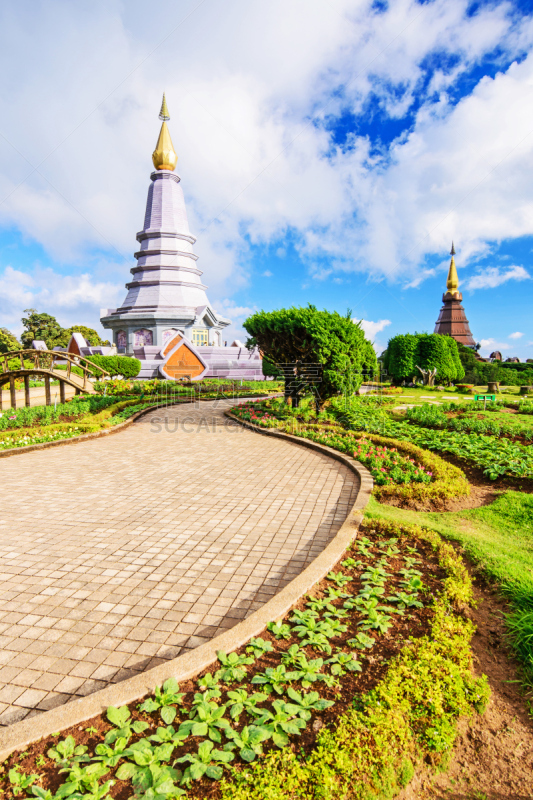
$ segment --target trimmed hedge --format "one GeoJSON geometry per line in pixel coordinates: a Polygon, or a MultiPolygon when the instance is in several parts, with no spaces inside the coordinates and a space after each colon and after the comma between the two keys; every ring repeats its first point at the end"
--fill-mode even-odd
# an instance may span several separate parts
{"type": "MultiPolygon", "coordinates": [[[[108,372],[112,376],[121,375],[124,379],[135,378],[138,374],[141,368],[141,363],[138,359],[126,356],[109,356],[93,355],[86,358],[88,367],[90,368],[90,362],[100,367],[108,372]]],[[[95,371],[96,378],[100,373],[95,371]]]]}
{"type": "Polygon", "coordinates": [[[222,780],[222,800],[287,800],[383,800],[394,797],[413,777],[416,765],[425,760],[436,766],[445,765],[454,743],[458,718],[484,712],[491,692],[485,675],[477,679],[472,673],[472,658],[470,640],[474,632],[474,624],[451,612],[462,609],[473,602],[471,581],[465,566],[450,544],[445,543],[437,533],[415,526],[403,526],[379,520],[366,521],[367,528],[387,535],[412,537],[427,541],[438,554],[439,563],[447,572],[443,592],[436,597],[430,635],[411,640],[391,663],[384,678],[373,691],[359,698],[354,698],[353,707],[339,718],[336,729],[323,728],[318,736],[316,749],[306,758],[286,748],[269,754],[265,759],[241,770],[232,769],[232,781],[222,780]]]}

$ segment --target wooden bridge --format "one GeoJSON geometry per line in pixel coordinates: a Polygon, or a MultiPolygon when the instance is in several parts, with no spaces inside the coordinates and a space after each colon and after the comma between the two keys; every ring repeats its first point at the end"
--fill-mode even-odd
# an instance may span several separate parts
{"type": "Polygon", "coordinates": [[[90,369],[82,362],[87,362],[86,358],[59,351],[27,349],[0,354],[2,369],[0,373],[0,410],[2,406],[2,387],[9,382],[10,392],[11,408],[16,408],[16,380],[24,379],[25,405],[30,407],[30,380],[38,376],[44,376],[46,406],[51,404],[51,380],[59,380],[60,402],[65,403],[65,386],[69,385],[75,388],[77,395],[81,393],[94,394],[95,390],[93,385],[89,379],[89,375],[96,373],[100,378],[109,377],[109,373],[91,362],[90,369]],[[73,366],[83,371],[82,375],[76,374],[73,370],[73,366]],[[13,368],[13,363],[16,359],[20,361],[20,367],[13,368]],[[63,369],[56,368],[61,364],[67,368],[63,369]]]}

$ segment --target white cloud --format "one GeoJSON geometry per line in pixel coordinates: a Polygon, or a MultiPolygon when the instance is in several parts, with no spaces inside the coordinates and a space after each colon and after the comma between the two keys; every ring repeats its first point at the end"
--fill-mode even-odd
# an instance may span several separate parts
{"type": "Polygon", "coordinates": [[[269,270],[265,270],[262,274],[263,277],[272,277],[273,273],[269,270]]]}
{"type": "Polygon", "coordinates": [[[75,276],[58,274],[49,268],[35,267],[30,275],[7,266],[0,278],[0,314],[4,325],[18,335],[23,330],[21,319],[26,308],[34,307],[56,316],[63,327],[68,327],[73,324],[83,324],[98,328],[98,311],[101,306],[119,299],[124,292],[123,287],[109,282],[97,281],[88,273],[75,276]]]}
{"type": "Polygon", "coordinates": [[[504,271],[497,267],[486,268],[480,273],[470,278],[465,284],[465,288],[470,290],[491,288],[495,288],[511,280],[521,281],[532,278],[527,271],[521,266],[511,266],[504,271]]]}
{"type": "Polygon", "coordinates": [[[386,327],[391,324],[391,320],[384,319],[377,321],[364,320],[359,320],[355,318],[353,320],[354,323],[360,323],[363,330],[366,336],[372,340],[376,335],[376,334],[380,332],[386,327]]]}
{"type": "Polygon", "coordinates": [[[518,332],[518,331],[509,335],[509,338],[512,339],[516,340],[521,338],[524,334],[522,332],[518,332]]]}
{"type": "Polygon", "coordinates": [[[378,321],[360,320],[354,318],[352,322],[356,323],[360,322],[362,328],[367,338],[375,344],[376,351],[384,349],[383,345],[374,342],[376,335],[382,331],[391,324],[391,320],[383,319],[378,321]]]}
{"type": "MultiPolygon", "coordinates": [[[[457,79],[498,46],[507,59],[532,48],[532,20],[515,21],[507,3],[489,4],[470,15],[468,0],[394,0],[379,14],[368,0],[227,1],[223,4],[198,5],[194,0],[160,1],[157,19],[165,19],[165,30],[147,16],[144,3],[67,4],[54,0],[42,5],[23,0],[0,10],[3,38],[0,60],[3,90],[0,101],[4,138],[0,143],[0,226],[14,226],[45,248],[52,258],[88,275],[93,250],[110,254],[113,280],[125,282],[141,223],[158,125],[157,114],[163,75],[172,118],[170,124],[200,260],[214,305],[249,282],[249,244],[270,242],[293,230],[297,249],[312,264],[324,253],[333,267],[311,270],[315,279],[325,279],[334,270],[366,270],[375,278],[413,275],[413,286],[432,271],[414,273],[425,255],[447,251],[452,235],[460,241],[462,263],[486,250],[488,241],[533,233],[533,189],[528,178],[533,168],[533,106],[528,100],[533,80],[533,55],[493,78],[482,79],[472,94],[453,107],[445,94],[457,79]],[[435,53],[447,55],[456,65],[435,75],[430,90],[441,94],[436,106],[423,101],[411,133],[395,142],[389,162],[370,154],[369,140],[353,136],[347,150],[333,148],[325,123],[343,108],[359,113],[372,95],[392,118],[404,115],[424,80],[424,62],[435,53]]],[[[78,277],[69,285],[63,281],[59,303],[77,303],[78,277]]],[[[88,291],[94,302],[103,282],[96,273],[88,291]]]]}
{"type": "Polygon", "coordinates": [[[511,349],[511,345],[505,342],[500,342],[492,338],[487,338],[485,339],[481,339],[480,342],[481,347],[479,353],[484,357],[488,357],[492,352],[497,351],[505,351],[511,349]]]}

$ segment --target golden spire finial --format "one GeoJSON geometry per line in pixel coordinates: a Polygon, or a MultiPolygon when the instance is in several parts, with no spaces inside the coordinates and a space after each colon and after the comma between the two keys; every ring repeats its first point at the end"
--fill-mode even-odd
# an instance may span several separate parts
{"type": "Polygon", "coordinates": [[[178,158],[174,149],[166,121],[170,119],[166,102],[165,94],[164,93],[159,117],[162,121],[159,137],[154,151],[152,155],[153,164],[157,170],[168,170],[173,171],[176,166],[178,158]]]}
{"type": "Polygon", "coordinates": [[[447,280],[446,284],[448,292],[453,293],[457,291],[459,286],[458,275],[456,267],[454,258],[455,252],[454,244],[452,241],[452,247],[450,252],[451,258],[447,280]]]}
{"type": "Polygon", "coordinates": [[[159,119],[163,121],[167,121],[170,120],[170,115],[169,117],[168,109],[165,96],[165,93],[163,93],[162,103],[161,108],[159,115],[159,119]]]}

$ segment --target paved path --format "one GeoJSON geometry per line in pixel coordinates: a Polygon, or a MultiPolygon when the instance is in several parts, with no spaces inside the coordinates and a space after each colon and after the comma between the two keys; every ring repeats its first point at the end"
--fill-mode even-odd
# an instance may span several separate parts
{"type": "Polygon", "coordinates": [[[6,725],[87,694],[156,665],[202,643],[246,617],[274,595],[314,559],[339,529],[358,492],[357,478],[343,465],[311,450],[261,435],[228,423],[221,406],[203,402],[153,412],[122,432],[105,438],[0,459],[0,724],[6,725]]]}

